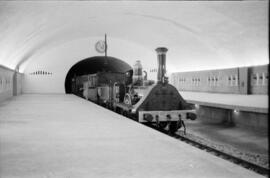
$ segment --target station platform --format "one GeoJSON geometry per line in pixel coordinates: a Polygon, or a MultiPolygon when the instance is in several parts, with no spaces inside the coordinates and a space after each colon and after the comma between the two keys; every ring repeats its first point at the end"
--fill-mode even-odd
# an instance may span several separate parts
{"type": "Polygon", "coordinates": [[[222,108],[227,109],[232,109],[251,112],[262,113],[268,113],[268,95],[250,95],[230,94],[212,93],[200,92],[196,92],[180,91],[181,96],[188,102],[190,103],[202,105],[206,106],[222,108]]]}
{"type": "Polygon", "coordinates": [[[266,168],[270,167],[269,166],[268,117],[268,95],[248,95],[226,94],[180,91],[180,93],[187,102],[198,105],[196,108],[198,116],[197,121],[186,121],[187,129],[187,133],[196,138],[202,140],[210,146],[218,149],[230,154],[266,168]],[[227,117],[226,116],[233,120],[235,124],[232,125],[225,122],[223,118],[227,117]],[[229,112],[225,110],[232,110],[233,112],[229,112]],[[233,111],[238,109],[238,113],[233,111]]]}
{"type": "Polygon", "coordinates": [[[100,177],[119,178],[123,177],[156,178],[193,177],[208,178],[247,178],[264,177],[253,172],[241,167],[177,140],[101,107],[92,103],[72,95],[62,95],[21,95],[1,103],[0,104],[0,178],[37,178],[41,177],[52,178],[61,178],[74,177],[79,178],[100,177]]]}
{"type": "Polygon", "coordinates": [[[248,130],[263,130],[264,132],[268,132],[268,99],[268,95],[249,95],[227,94],[214,93],[196,92],[191,92],[181,91],[180,93],[185,100],[190,104],[194,104],[196,109],[198,118],[203,121],[216,124],[221,123],[225,123],[227,122],[238,127],[244,127],[248,130]]]}

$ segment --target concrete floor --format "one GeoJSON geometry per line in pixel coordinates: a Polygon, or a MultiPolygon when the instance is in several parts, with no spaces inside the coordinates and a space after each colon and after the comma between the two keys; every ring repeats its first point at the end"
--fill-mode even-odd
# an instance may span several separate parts
{"type": "Polygon", "coordinates": [[[156,178],[173,177],[211,177],[215,178],[226,177],[245,178],[264,177],[255,173],[179,141],[169,137],[110,111],[72,95],[22,95],[0,104],[0,178],[12,178],[16,177],[25,178],[61,178],[118,177],[134,177],[147,178],[152,177],[156,178]]]}

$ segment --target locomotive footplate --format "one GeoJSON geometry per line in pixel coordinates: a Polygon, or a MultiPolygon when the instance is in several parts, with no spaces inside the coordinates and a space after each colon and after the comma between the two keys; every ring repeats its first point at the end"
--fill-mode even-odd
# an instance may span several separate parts
{"type": "Polygon", "coordinates": [[[193,121],[193,118],[188,117],[191,115],[196,115],[196,111],[194,110],[173,110],[171,111],[139,111],[139,122],[143,122],[141,123],[148,122],[156,122],[173,121],[179,121],[179,116],[181,116],[181,119],[192,119],[193,121]]]}
{"type": "Polygon", "coordinates": [[[114,102],[114,104],[113,104],[115,108],[120,108],[125,111],[131,111],[133,107],[131,105],[127,105],[123,103],[120,103],[114,102]]]}

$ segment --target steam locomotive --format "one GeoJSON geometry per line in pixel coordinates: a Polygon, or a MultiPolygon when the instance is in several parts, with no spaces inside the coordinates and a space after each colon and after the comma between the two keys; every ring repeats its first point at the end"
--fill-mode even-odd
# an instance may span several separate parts
{"type": "Polygon", "coordinates": [[[141,123],[151,123],[163,129],[168,127],[169,131],[172,133],[176,132],[183,123],[183,119],[189,119],[193,120],[196,119],[196,114],[194,109],[189,105],[185,101],[181,96],[175,87],[168,83],[168,79],[165,75],[166,71],[166,56],[167,48],[162,47],[156,49],[158,57],[158,65],[157,82],[147,80],[147,74],[142,68],[140,61],[136,61],[133,70],[125,73],[120,73],[105,71],[98,72],[93,74],[84,75],[75,77],[74,88],[80,88],[76,91],[81,91],[81,93],[74,93],[80,95],[86,99],[101,105],[115,111],[116,112],[133,119],[141,123]]]}

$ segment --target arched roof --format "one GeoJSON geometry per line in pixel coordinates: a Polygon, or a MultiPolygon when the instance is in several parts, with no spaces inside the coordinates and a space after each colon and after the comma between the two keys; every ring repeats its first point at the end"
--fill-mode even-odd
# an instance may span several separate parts
{"type": "Polygon", "coordinates": [[[130,62],[140,59],[149,67],[153,66],[153,62],[149,60],[149,56],[157,57],[153,52],[156,47],[163,46],[169,48],[168,57],[168,69],[173,71],[206,69],[211,68],[220,68],[268,63],[268,1],[225,1],[221,2],[201,1],[100,1],[0,1],[0,64],[13,69],[18,68],[23,72],[34,62],[38,60],[44,61],[49,59],[46,55],[55,51],[62,51],[50,56],[55,58],[55,64],[66,61],[68,56],[80,59],[98,55],[93,49],[90,55],[81,50],[80,54],[85,53],[85,55],[79,56],[74,49],[79,46],[86,49],[85,45],[89,41],[89,49],[98,39],[102,39],[106,32],[110,41],[109,50],[113,56],[126,59],[130,62]]]}
{"type": "Polygon", "coordinates": [[[91,57],[83,60],[75,64],[70,70],[78,75],[91,74],[103,71],[116,72],[125,73],[128,71],[132,70],[132,67],[128,64],[121,60],[113,57],[107,56],[108,57],[102,56],[94,56],[96,57],[91,57]]]}

